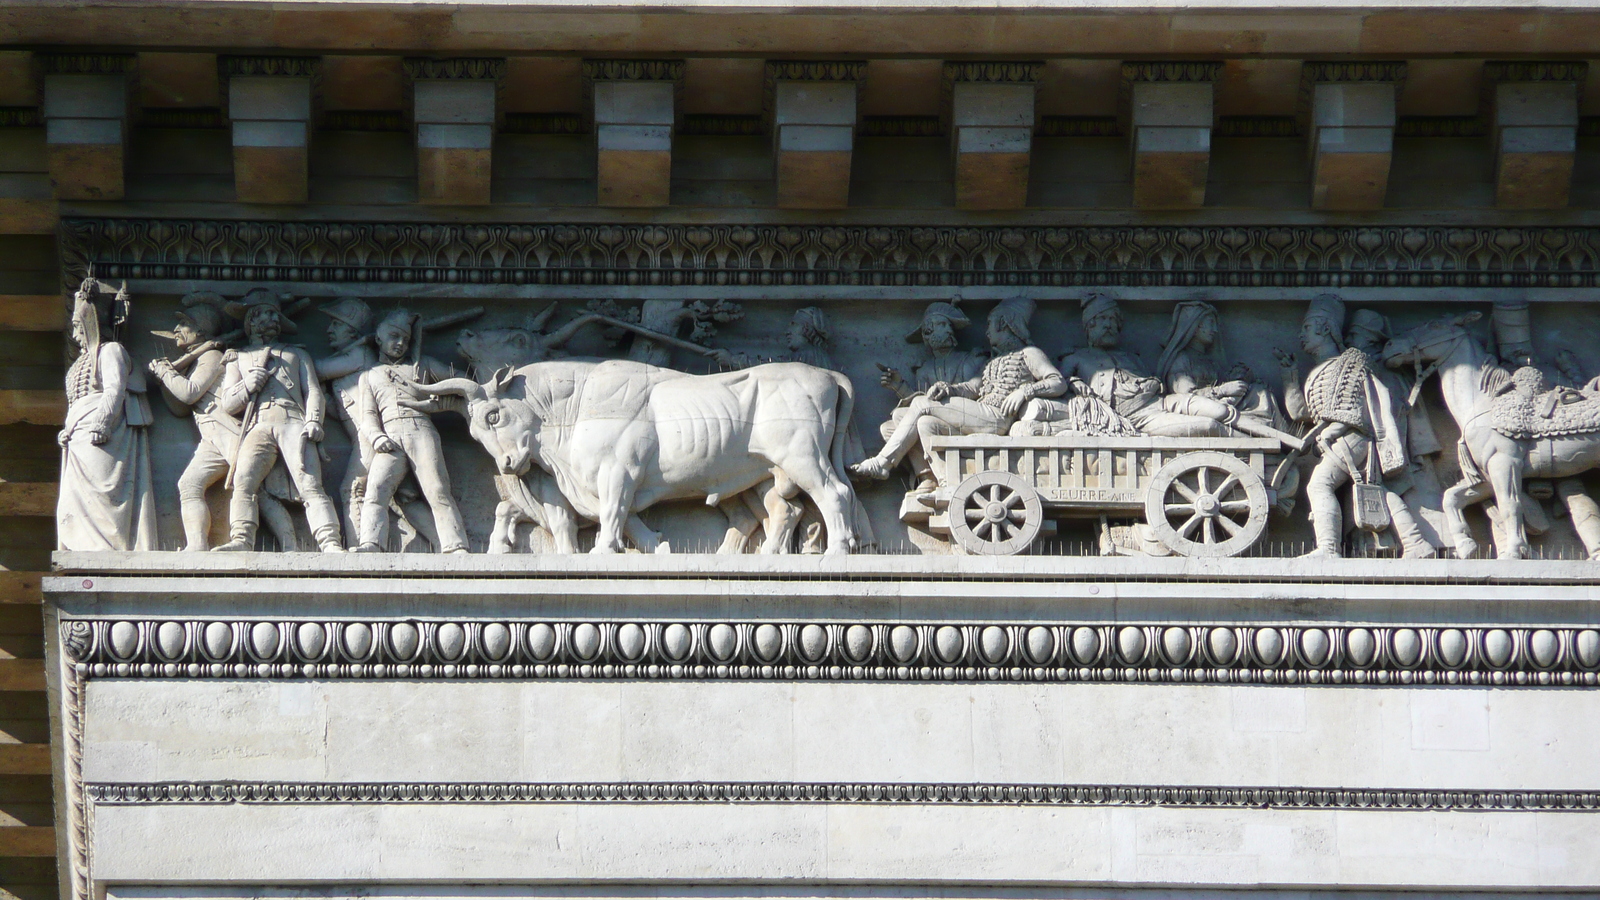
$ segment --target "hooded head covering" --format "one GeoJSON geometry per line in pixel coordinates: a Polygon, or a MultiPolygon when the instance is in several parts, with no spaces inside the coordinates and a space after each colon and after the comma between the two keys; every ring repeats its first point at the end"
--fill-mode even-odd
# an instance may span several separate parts
{"type": "Polygon", "coordinates": [[[943,318],[949,321],[954,331],[969,326],[970,320],[957,306],[961,299],[958,295],[953,297],[951,301],[938,301],[929,305],[925,311],[921,321],[917,327],[907,334],[906,341],[910,343],[921,343],[923,326],[931,319],[938,318],[943,318]]]}
{"type": "MultiPolygon", "coordinates": [[[[1200,325],[1208,316],[1214,319],[1218,316],[1216,308],[1209,303],[1201,301],[1184,301],[1175,305],[1169,329],[1158,364],[1156,376],[1165,384],[1169,382],[1171,371],[1179,356],[1188,347],[1200,325]]],[[[1219,351],[1214,344],[1209,350],[1213,355],[1219,351]]]]}
{"type": "Polygon", "coordinates": [[[800,326],[805,340],[810,344],[818,346],[828,344],[830,337],[828,323],[824,311],[818,307],[806,307],[796,311],[792,321],[800,326]]]}

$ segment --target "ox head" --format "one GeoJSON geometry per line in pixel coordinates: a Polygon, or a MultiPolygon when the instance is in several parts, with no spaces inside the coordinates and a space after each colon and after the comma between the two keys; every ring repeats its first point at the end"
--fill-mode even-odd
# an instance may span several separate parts
{"type": "Polygon", "coordinates": [[[541,424],[530,405],[522,399],[505,395],[516,374],[508,366],[499,370],[484,385],[467,378],[449,378],[433,384],[418,384],[417,389],[437,397],[463,397],[467,403],[466,415],[471,434],[492,457],[500,473],[508,475],[523,475],[531,467],[537,452],[537,433],[541,424]]]}
{"type": "Polygon", "coordinates": [[[1480,319],[1482,314],[1476,311],[1463,314],[1441,316],[1388,341],[1383,350],[1382,359],[1387,366],[1394,366],[1408,364],[1421,365],[1437,362],[1444,358],[1469,337],[1466,327],[1480,319]]]}
{"type": "Polygon", "coordinates": [[[514,368],[547,359],[550,354],[545,342],[543,329],[556,309],[556,304],[552,303],[541,312],[528,315],[521,326],[481,330],[465,328],[458,333],[457,352],[469,362],[472,372],[476,374],[491,373],[507,367],[514,368]]]}

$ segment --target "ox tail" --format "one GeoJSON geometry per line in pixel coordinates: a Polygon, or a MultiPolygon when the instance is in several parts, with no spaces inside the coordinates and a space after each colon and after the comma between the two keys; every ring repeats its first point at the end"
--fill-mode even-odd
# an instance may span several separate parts
{"type": "Polygon", "coordinates": [[[853,414],[855,402],[853,383],[847,376],[839,372],[829,372],[834,377],[839,393],[836,408],[835,430],[830,449],[830,457],[835,473],[849,485],[848,466],[860,460],[850,458],[851,443],[855,442],[853,420],[853,414]]]}
{"type": "Polygon", "coordinates": [[[853,383],[844,373],[832,372],[839,391],[836,407],[836,426],[830,449],[830,459],[833,469],[845,491],[846,514],[851,521],[853,536],[852,552],[862,552],[876,547],[877,543],[870,521],[850,479],[848,466],[862,461],[866,453],[855,429],[853,418],[855,400],[853,383]]]}

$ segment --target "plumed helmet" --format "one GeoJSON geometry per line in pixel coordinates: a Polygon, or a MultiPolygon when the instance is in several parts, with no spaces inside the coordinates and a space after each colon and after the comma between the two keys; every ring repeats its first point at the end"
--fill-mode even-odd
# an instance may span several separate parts
{"type": "Polygon", "coordinates": [[[201,291],[185,295],[180,301],[181,307],[174,313],[178,319],[189,324],[197,332],[204,337],[213,338],[221,334],[225,323],[224,300],[220,295],[209,291],[201,291]]]}
{"type": "Polygon", "coordinates": [[[958,294],[949,301],[937,301],[927,306],[921,321],[917,327],[907,334],[906,341],[910,343],[921,343],[923,326],[931,319],[940,318],[946,319],[954,329],[960,329],[969,325],[971,320],[957,307],[961,299],[958,294]]]}

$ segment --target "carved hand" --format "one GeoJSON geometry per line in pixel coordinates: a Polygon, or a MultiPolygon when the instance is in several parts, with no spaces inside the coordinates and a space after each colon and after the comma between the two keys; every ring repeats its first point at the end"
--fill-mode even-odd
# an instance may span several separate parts
{"type": "Polygon", "coordinates": [[[718,365],[725,368],[731,368],[735,367],[735,361],[732,353],[726,349],[718,348],[711,348],[707,356],[718,365]]]}
{"type": "Polygon", "coordinates": [[[926,395],[929,400],[937,402],[947,400],[950,395],[951,386],[946,382],[941,381],[935,383],[928,388],[926,395]]]}
{"type": "Polygon", "coordinates": [[[71,431],[64,429],[58,433],[57,440],[58,445],[63,448],[67,447],[71,439],[71,431]]]}
{"type": "Polygon", "coordinates": [[[259,392],[266,382],[268,377],[267,370],[263,367],[252,367],[243,374],[242,378],[248,392],[253,393],[259,392]]]}
{"type": "Polygon", "coordinates": [[[324,432],[322,427],[319,423],[313,422],[307,422],[304,427],[304,435],[307,440],[313,442],[320,442],[324,436],[324,432]]]}
{"type": "Polygon", "coordinates": [[[176,372],[170,360],[163,357],[157,357],[149,362],[147,367],[150,372],[158,378],[164,380],[176,372]]]}
{"type": "Polygon", "coordinates": [[[1249,385],[1242,381],[1232,380],[1217,385],[1213,388],[1213,392],[1216,397],[1235,400],[1241,399],[1248,393],[1249,385]]]}
{"type": "Polygon", "coordinates": [[[892,367],[880,366],[882,372],[880,379],[880,384],[884,387],[897,392],[904,386],[904,379],[898,369],[892,367]]]}
{"type": "Polygon", "coordinates": [[[1032,393],[1028,387],[1024,386],[1011,391],[1002,402],[1001,407],[1002,414],[1009,418],[1016,417],[1021,411],[1028,401],[1032,399],[1032,393]]]}
{"type": "Polygon", "coordinates": [[[1295,356],[1292,352],[1279,348],[1273,348],[1272,353],[1282,368],[1293,368],[1297,366],[1297,360],[1295,356]]]}
{"type": "Polygon", "coordinates": [[[378,435],[373,442],[373,447],[376,452],[385,453],[398,453],[400,448],[394,440],[386,435],[378,435]]]}
{"type": "Polygon", "coordinates": [[[102,445],[106,443],[108,439],[108,435],[105,430],[96,428],[90,431],[89,438],[92,445],[102,445]]]}

